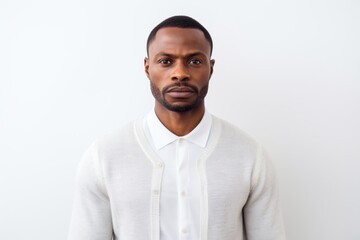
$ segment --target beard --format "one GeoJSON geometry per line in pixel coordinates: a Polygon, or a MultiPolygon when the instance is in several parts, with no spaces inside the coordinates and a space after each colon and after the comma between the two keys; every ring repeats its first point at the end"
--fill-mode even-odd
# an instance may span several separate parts
{"type": "Polygon", "coordinates": [[[186,112],[195,109],[203,102],[206,95],[207,95],[208,89],[208,84],[207,84],[199,90],[196,87],[185,82],[181,82],[171,85],[165,87],[161,90],[157,87],[150,80],[151,90],[151,91],[154,97],[162,106],[171,111],[180,113],[182,112],[186,112]],[[184,86],[189,87],[193,90],[196,97],[193,101],[186,103],[181,104],[177,103],[172,103],[166,100],[165,96],[168,89],[176,86],[179,87],[184,86]]]}

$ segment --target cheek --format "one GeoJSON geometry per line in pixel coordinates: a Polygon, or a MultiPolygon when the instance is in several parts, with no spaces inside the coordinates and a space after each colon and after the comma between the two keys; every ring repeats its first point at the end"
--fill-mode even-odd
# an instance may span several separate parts
{"type": "Polygon", "coordinates": [[[209,71],[204,71],[202,72],[197,75],[197,79],[199,80],[199,84],[202,85],[207,85],[209,82],[211,76],[209,71]]]}
{"type": "Polygon", "coordinates": [[[157,98],[155,97],[160,96],[160,91],[158,87],[151,81],[150,80],[150,85],[151,91],[154,97],[157,98]]]}
{"type": "Polygon", "coordinates": [[[156,79],[158,78],[160,74],[159,75],[159,70],[155,67],[151,67],[150,65],[149,70],[149,77],[152,79],[156,79]]]}
{"type": "Polygon", "coordinates": [[[167,75],[166,71],[161,71],[157,69],[152,69],[150,70],[149,71],[149,79],[151,80],[152,84],[156,85],[157,87],[161,89],[162,87],[166,85],[167,79],[167,75]]]}

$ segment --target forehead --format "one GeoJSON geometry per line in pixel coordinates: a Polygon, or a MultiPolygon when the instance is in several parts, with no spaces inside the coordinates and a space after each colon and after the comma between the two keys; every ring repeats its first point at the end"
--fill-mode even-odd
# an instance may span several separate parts
{"type": "Polygon", "coordinates": [[[154,40],[150,43],[149,48],[149,55],[154,55],[160,52],[173,53],[188,51],[201,52],[209,57],[210,53],[210,45],[208,41],[201,30],[193,28],[185,28],[169,27],[159,29],[155,36],[154,40]]]}

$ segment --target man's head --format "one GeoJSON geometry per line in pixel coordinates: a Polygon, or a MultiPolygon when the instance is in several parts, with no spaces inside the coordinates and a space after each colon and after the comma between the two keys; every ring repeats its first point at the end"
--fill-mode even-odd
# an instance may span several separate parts
{"type": "Polygon", "coordinates": [[[211,60],[212,46],[212,41],[208,32],[202,25],[192,18],[185,16],[175,16],[165,20],[153,29],[148,37],[147,46],[148,57],[145,58],[144,62],[146,74],[150,81],[152,93],[156,101],[155,109],[175,112],[202,111],[204,108],[204,99],[207,93],[209,81],[213,71],[214,60],[211,60]]]}
{"type": "Polygon", "coordinates": [[[149,46],[154,39],[157,33],[160,29],[168,27],[187,28],[200,29],[198,30],[202,31],[210,46],[210,55],[211,55],[213,48],[213,44],[211,36],[205,27],[202,26],[199,22],[192,18],[187,16],[180,15],[178,16],[174,16],[166,19],[157,25],[150,33],[147,40],[146,51],[147,49],[147,54],[149,54],[149,46]]]}

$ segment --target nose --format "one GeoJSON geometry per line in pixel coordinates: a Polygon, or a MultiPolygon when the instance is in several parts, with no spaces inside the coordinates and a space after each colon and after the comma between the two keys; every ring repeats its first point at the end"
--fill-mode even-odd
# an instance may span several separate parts
{"type": "Polygon", "coordinates": [[[175,81],[188,81],[190,78],[190,74],[188,69],[186,65],[186,64],[178,62],[174,67],[173,70],[171,77],[172,80],[175,81]]]}

